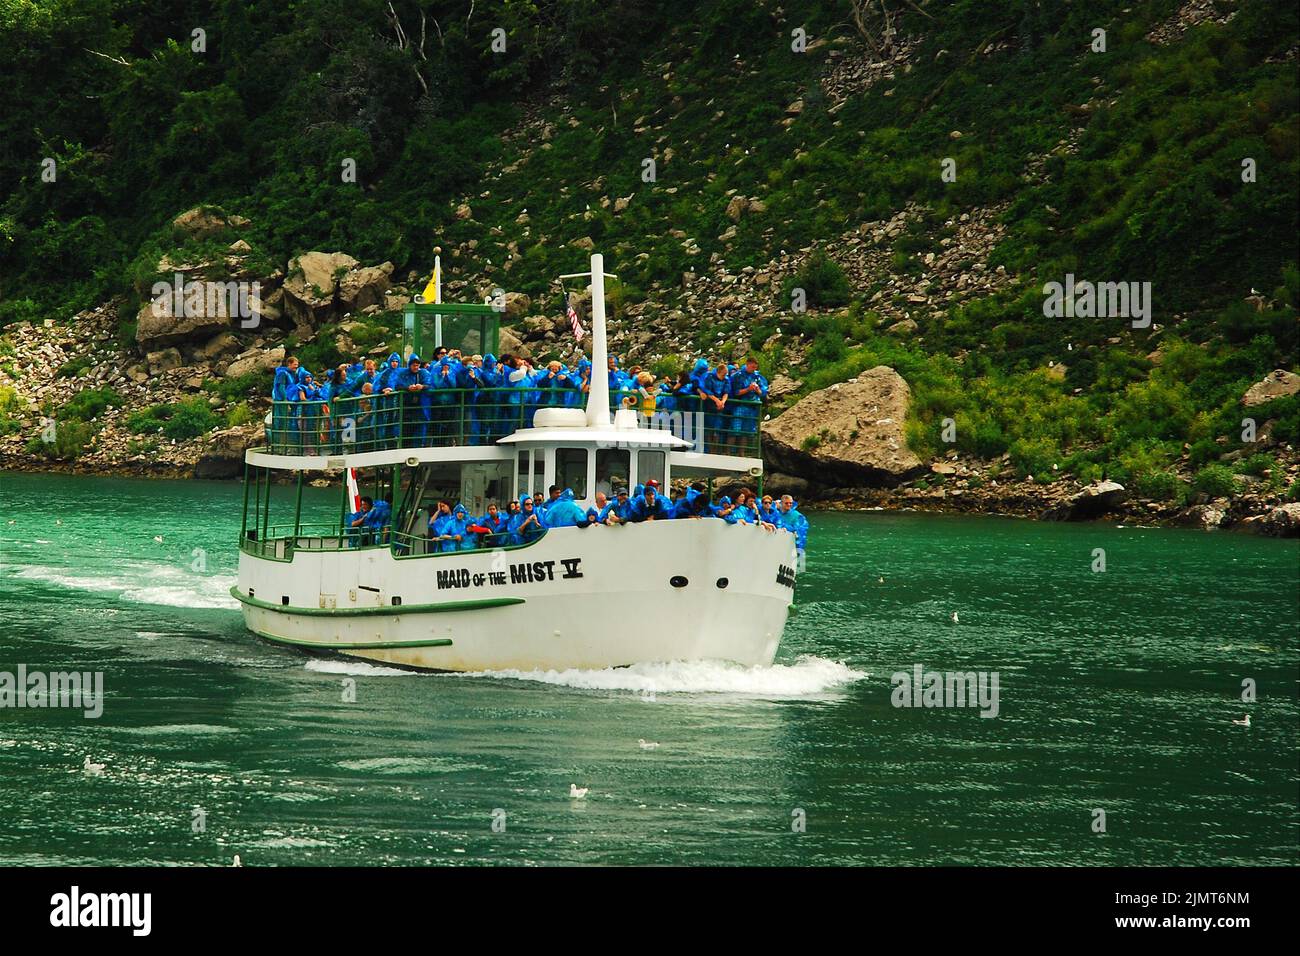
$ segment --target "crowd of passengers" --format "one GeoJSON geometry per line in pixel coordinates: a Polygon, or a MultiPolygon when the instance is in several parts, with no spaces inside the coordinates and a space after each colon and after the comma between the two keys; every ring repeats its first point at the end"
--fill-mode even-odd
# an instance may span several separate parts
{"type": "MultiPolygon", "coordinates": [[[[675,501],[659,492],[658,481],[652,480],[631,490],[621,486],[611,500],[601,491],[595,492],[594,505],[584,510],[575,500],[572,490],[551,486],[548,498],[540,493],[510,501],[504,511],[493,502],[482,516],[471,516],[464,505],[441,501],[428,523],[429,551],[441,552],[462,551],[532,543],[549,528],[611,526],[658,520],[717,518],[729,524],[753,525],[769,532],[784,530],[795,535],[798,552],[804,553],[810,524],[789,494],[775,500],[770,494],[760,498],[746,488],[737,492],[735,498],[720,496],[715,503],[701,484],[689,486],[675,501]]],[[[348,516],[349,531],[360,544],[383,543],[391,518],[390,504],[362,497],[360,510],[348,516]]]]}
{"type": "MultiPolygon", "coordinates": [[[[276,435],[311,446],[338,444],[339,421],[330,422],[332,401],[359,399],[340,405],[335,418],[350,416],[358,433],[380,440],[402,437],[412,443],[460,437],[471,444],[498,439],[520,427],[531,427],[536,410],[548,407],[583,407],[591,382],[591,362],[584,356],[571,366],[555,360],[536,367],[528,359],[512,355],[464,355],[458,350],[439,347],[430,362],[413,353],[404,365],[399,353],[393,352],[381,368],[370,358],[332,368],[320,382],[291,355],[275,371],[272,399],[292,405],[276,407],[276,435]],[[462,436],[459,408],[468,401],[468,428],[462,436]]],[[[631,407],[648,416],[658,412],[702,412],[704,428],[715,444],[740,447],[742,436],[755,436],[769,384],[752,356],[739,366],[720,360],[695,359],[691,371],[660,380],[638,365],[622,371],[617,358],[610,356],[607,371],[611,408],[631,407]]]]}

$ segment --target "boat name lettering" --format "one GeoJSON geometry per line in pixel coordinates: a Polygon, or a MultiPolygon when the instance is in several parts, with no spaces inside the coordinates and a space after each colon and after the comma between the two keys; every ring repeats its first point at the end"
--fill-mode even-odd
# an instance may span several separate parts
{"type": "Polygon", "coordinates": [[[438,590],[460,588],[509,585],[557,580],[556,565],[562,565],[559,579],[576,579],[584,576],[581,570],[581,558],[566,559],[516,563],[509,566],[509,571],[494,571],[471,573],[467,568],[451,569],[439,569],[436,575],[438,590]]]}
{"type": "Polygon", "coordinates": [[[794,569],[785,565],[780,565],[778,569],[776,580],[778,584],[781,584],[794,589],[796,581],[796,577],[794,569]]]}

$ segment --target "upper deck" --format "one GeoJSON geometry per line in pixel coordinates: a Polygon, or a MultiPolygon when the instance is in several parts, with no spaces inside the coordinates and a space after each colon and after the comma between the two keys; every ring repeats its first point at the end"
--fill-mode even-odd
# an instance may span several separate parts
{"type": "MultiPolygon", "coordinates": [[[[581,409],[588,396],[581,391],[524,387],[436,388],[421,392],[395,392],[318,402],[273,402],[265,447],[256,450],[260,457],[347,456],[412,449],[490,447],[522,430],[533,429],[535,414],[544,409],[581,409]]],[[[636,403],[635,408],[622,410],[636,415],[637,428],[620,430],[620,441],[636,442],[636,430],[666,431],[685,442],[677,448],[702,454],[760,459],[761,402],[732,400],[725,411],[703,411],[699,397],[660,397],[652,413],[640,392],[610,391],[610,410],[622,409],[626,401],[636,403]]]]}

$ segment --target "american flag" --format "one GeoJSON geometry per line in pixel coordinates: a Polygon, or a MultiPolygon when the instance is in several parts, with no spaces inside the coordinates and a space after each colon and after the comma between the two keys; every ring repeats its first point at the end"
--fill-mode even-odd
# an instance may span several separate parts
{"type": "Polygon", "coordinates": [[[585,331],[582,326],[580,319],[572,301],[570,301],[567,310],[567,314],[576,341],[581,341],[585,335],[585,331]]]}

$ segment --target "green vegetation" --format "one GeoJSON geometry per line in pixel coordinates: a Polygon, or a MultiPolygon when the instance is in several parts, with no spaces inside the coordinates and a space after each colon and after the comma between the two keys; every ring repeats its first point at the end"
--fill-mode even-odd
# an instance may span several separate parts
{"type": "Polygon", "coordinates": [[[71,461],[82,455],[102,426],[99,419],[110,408],[120,408],[124,402],[123,397],[110,387],[87,389],[77,393],[56,411],[47,406],[43,409],[45,420],[39,433],[31,437],[24,447],[28,453],[54,460],[71,461]]]}
{"type": "Polygon", "coordinates": [[[169,439],[182,440],[197,437],[221,425],[221,420],[211,409],[203,397],[193,397],[177,403],[159,404],[131,413],[127,419],[127,428],[135,434],[160,433],[169,439]]]}
{"type": "Polygon", "coordinates": [[[1224,466],[1216,464],[1206,466],[1197,473],[1192,484],[1193,491],[1211,498],[1229,497],[1237,493],[1239,486],[1239,481],[1230,469],[1224,466]]]}
{"type": "MultiPolygon", "coordinates": [[[[206,204],[253,221],[239,233],[269,267],[315,247],[426,271],[436,242],[450,268],[542,299],[582,258],[569,242],[589,236],[623,278],[610,297],[670,308],[686,272],[705,273],[714,254],[733,272],[786,255],[800,265],[771,288],[772,310],[746,329],[767,373],[802,352],[804,389],[822,388],[880,363],[899,369],[914,391],[907,438],[920,454],[940,451],[944,419],[954,419],[958,450],[1010,460],[1010,471],[1040,479],[1106,476],[1136,482],[1156,498],[1182,495],[1173,470],[1206,469],[1242,447],[1240,394],[1274,367],[1296,367],[1300,290],[1300,95],[1291,50],[1300,27],[1295,5],[1241,0],[1228,24],[1202,23],[1166,46],[1144,38],[1177,10],[1172,0],[970,3],[895,3],[901,38],[915,43],[906,68],[837,104],[820,85],[825,70],[860,55],[848,5],[812,1],[571,0],[478,7],[442,0],[394,0],[391,9],[414,38],[423,12],[431,23],[423,56],[397,43],[387,0],[258,0],[220,7],[220,33],[250,37],[250,43],[212,42],[202,55],[174,36],[174,22],[206,22],[187,2],[164,23],[147,9],[103,0],[0,1],[0,60],[12,65],[0,133],[0,261],[0,326],[75,311],[120,294],[139,301],[163,252],[188,259],[221,254],[231,235],[183,241],[169,225],[179,211],[206,204]],[[856,287],[842,270],[843,236],[909,208],[912,217],[888,248],[895,272],[919,277],[927,253],[940,251],[963,214],[995,212],[1001,238],[984,264],[1014,277],[1001,291],[917,317],[920,328],[906,339],[883,334],[876,284],[856,287]],[[1137,330],[1121,319],[1045,319],[1042,286],[1071,273],[1084,280],[1152,282],[1153,326],[1137,330]],[[507,53],[492,54],[483,40],[491,23],[507,30],[507,53]],[[824,45],[801,56],[789,50],[794,26],[824,45]],[[761,200],[765,209],[727,216],[735,196],[761,200]],[[1107,53],[1087,51],[1093,28],[1108,30],[1107,53]],[[810,313],[788,311],[793,288],[806,290],[810,313]],[[472,239],[478,248],[456,262],[444,252],[472,239]],[[343,160],[356,160],[357,183],[341,181],[343,160]],[[1276,309],[1242,302],[1254,286],[1276,309]],[[43,158],[55,160],[56,183],[41,181],[43,158]],[[655,182],[641,179],[646,157],[656,159],[655,182]],[[955,161],[955,181],[940,177],[942,160],[955,161]]],[[[1250,410],[1280,441],[1300,445],[1300,398],[1250,410]]],[[[332,331],[295,350],[317,375],[340,360],[332,331]]],[[[265,391],[265,375],[210,385],[228,403],[265,391]]],[[[697,321],[682,328],[706,354],[729,329],[697,321]]],[[[397,331],[378,320],[352,335],[367,350],[397,331]]],[[[187,431],[207,423],[196,411],[171,427],[187,431]]]]}

